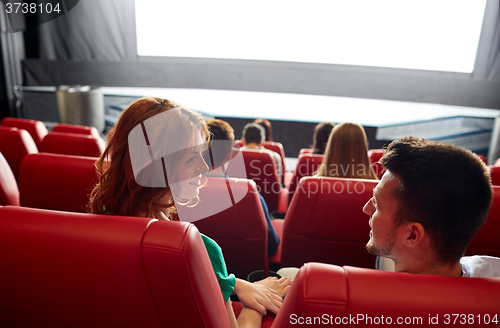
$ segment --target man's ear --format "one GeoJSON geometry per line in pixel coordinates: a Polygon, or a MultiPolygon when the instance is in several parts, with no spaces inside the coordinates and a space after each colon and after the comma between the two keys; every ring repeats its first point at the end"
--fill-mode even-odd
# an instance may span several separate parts
{"type": "Polygon", "coordinates": [[[408,247],[414,247],[420,244],[424,240],[425,236],[425,231],[423,227],[420,223],[416,222],[413,222],[406,224],[405,231],[405,235],[404,244],[408,247]]]}

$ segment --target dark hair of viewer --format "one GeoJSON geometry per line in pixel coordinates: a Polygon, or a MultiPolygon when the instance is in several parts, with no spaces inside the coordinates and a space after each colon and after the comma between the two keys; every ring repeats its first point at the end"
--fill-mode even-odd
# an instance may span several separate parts
{"type": "Polygon", "coordinates": [[[327,142],[330,134],[334,126],[332,123],[324,122],[323,123],[319,123],[315,126],[313,140],[313,145],[311,146],[313,155],[314,154],[324,154],[327,142]]]}
{"type": "Polygon", "coordinates": [[[400,187],[395,196],[399,201],[399,206],[395,224],[398,225],[407,222],[419,222],[431,236],[436,254],[443,263],[454,263],[460,260],[472,239],[481,226],[485,223],[492,200],[492,191],[490,175],[487,167],[480,158],[470,151],[460,147],[435,141],[411,137],[407,137],[392,142],[388,147],[385,155],[381,158],[380,163],[400,180],[400,187]]]}

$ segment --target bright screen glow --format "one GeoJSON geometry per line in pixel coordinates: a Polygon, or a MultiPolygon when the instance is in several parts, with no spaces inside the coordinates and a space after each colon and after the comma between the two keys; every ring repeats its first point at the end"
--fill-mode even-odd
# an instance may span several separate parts
{"type": "Polygon", "coordinates": [[[357,0],[353,1],[337,0],[254,0],[250,1],[226,0],[136,0],[136,15],[138,50],[139,56],[155,56],[242,59],[389,67],[472,73],[485,8],[486,0],[427,0],[413,1],[391,0],[357,0]]]}

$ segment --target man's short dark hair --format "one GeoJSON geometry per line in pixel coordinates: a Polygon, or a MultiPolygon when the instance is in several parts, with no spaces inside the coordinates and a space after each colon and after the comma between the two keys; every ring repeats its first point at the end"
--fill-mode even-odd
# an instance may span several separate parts
{"type": "Polygon", "coordinates": [[[385,154],[380,161],[382,165],[400,180],[400,186],[395,196],[400,201],[395,223],[396,227],[405,222],[419,222],[430,235],[438,258],[445,263],[456,263],[464,253],[475,234],[486,221],[492,200],[492,191],[490,175],[487,167],[478,156],[470,151],[460,147],[435,141],[411,137],[407,137],[394,141],[389,145],[385,154]]]}
{"type": "Polygon", "coordinates": [[[242,138],[244,139],[246,144],[251,143],[257,143],[259,146],[264,139],[265,141],[265,132],[264,128],[260,125],[255,123],[249,123],[244,126],[242,134],[242,138]]]}
{"type": "Polygon", "coordinates": [[[211,161],[213,165],[211,169],[214,169],[221,166],[229,153],[232,149],[232,145],[235,139],[234,130],[228,122],[218,119],[213,119],[206,122],[209,130],[212,134],[212,136],[208,150],[211,152],[211,161]]]}

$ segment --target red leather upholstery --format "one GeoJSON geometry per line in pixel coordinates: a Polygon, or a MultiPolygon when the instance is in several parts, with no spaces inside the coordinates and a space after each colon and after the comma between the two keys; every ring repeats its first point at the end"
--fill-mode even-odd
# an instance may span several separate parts
{"type": "Polygon", "coordinates": [[[466,252],[466,255],[488,255],[498,257],[500,257],[500,240],[498,233],[500,230],[500,186],[493,186],[493,200],[486,223],[480,229],[471,242],[466,252]]]}
{"type": "Polygon", "coordinates": [[[310,148],[302,148],[299,152],[299,157],[304,154],[312,153],[312,149],[310,148]]]}
{"type": "Polygon", "coordinates": [[[18,206],[20,205],[19,198],[19,191],[17,183],[11,169],[9,165],[2,154],[0,152],[0,205],[13,205],[18,206]]]}
{"type": "Polygon", "coordinates": [[[383,155],[385,151],[386,150],[380,149],[370,149],[368,152],[368,156],[371,163],[376,163],[380,160],[383,155]]]}
{"type": "Polygon", "coordinates": [[[495,185],[500,185],[500,166],[488,166],[491,178],[492,184],[495,185]]]}
{"type": "Polygon", "coordinates": [[[254,180],[257,185],[257,189],[264,198],[270,212],[278,210],[279,206],[280,193],[287,191],[283,189],[280,180],[276,171],[276,166],[274,161],[270,154],[257,150],[240,149],[244,162],[246,172],[246,176],[239,176],[239,170],[233,170],[231,162],[229,165],[226,172],[230,177],[245,178],[254,180]]]}
{"type": "Polygon", "coordinates": [[[0,123],[1,126],[15,127],[26,130],[30,134],[39,150],[41,147],[41,143],[44,138],[48,132],[46,126],[40,121],[27,119],[23,119],[10,117],[4,117],[0,123]]]}
{"type": "MultiPolygon", "coordinates": [[[[279,154],[281,158],[282,167],[283,169],[283,173],[287,172],[286,171],[285,162],[285,154],[283,145],[279,142],[269,141],[262,141],[261,145],[265,148],[269,150],[271,150],[279,154]]],[[[241,147],[245,145],[244,141],[242,140],[236,140],[235,143],[241,147]]]]}
{"type": "Polygon", "coordinates": [[[90,135],[96,138],[100,138],[101,137],[97,129],[94,127],[85,126],[69,124],[59,123],[54,126],[52,130],[54,132],[73,133],[86,135],[90,135]]]}
{"type": "Polygon", "coordinates": [[[51,132],[44,138],[40,152],[63,154],[81,156],[98,157],[104,152],[105,144],[102,138],[89,135],[71,133],[55,132],[51,132]]]}
{"type": "Polygon", "coordinates": [[[311,261],[341,265],[348,265],[371,268],[375,268],[375,256],[371,255],[366,251],[365,246],[369,238],[369,217],[362,212],[363,205],[372,197],[372,191],[378,181],[372,180],[337,178],[322,178],[305,177],[301,180],[286,214],[284,221],[283,234],[281,238],[281,258],[274,256],[269,260],[273,262],[280,262],[282,267],[299,267],[303,264],[311,261]]]}
{"type": "MultiPolygon", "coordinates": [[[[326,325],[335,326],[343,326],[356,325],[356,327],[371,327],[397,325],[399,319],[405,326],[418,327],[446,327],[446,319],[450,320],[453,327],[454,314],[465,314],[467,320],[475,320],[471,322],[466,320],[471,327],[483,326],[485,318],[490,323],[500,307],[500,279],[448,277],[398,273],[351,267],[345,267],[316,263],[308,263],[301,268],[292,285],[274,322],[273,327],[297,327],[300,322],[305,323],[307,319],[312,320],[318,316],[315,327],[326,325]],[[429,320],[437,315],[439,324],[430,324],[429,320]],[[481,325],[477,323],[481,320],[481,325]]],[[[456,322],[457,327],[462,319],[460,316],[456,322]]]]}
{"type": "Polygon", "coordinates": [[[19,182],[20,169],[21,163],[24,157],[29,154],[38,153],[38,150],[34,141],[30,134],[25,130],[12,127],[8,127],[0,126],[0,151],[4,156],[8,163],[17,181],[19,182]]]}
{"type": "Polygon", "coordinates": [[[43,210],[18,207],[2,207],[0,211],[0,246],[4,251],[0,252],[0,291],[0,315],[3,327],[107,327],[127,328],[148,327],[229,327],[222,294],[202,240],[196,228],[191,224],[179,222],[158,221],[145,218],[108,216],[43,210]]]}
{"type": "Polygon", "coordinates": [[[283,170],[283,172],[286,172],[285,163],[285,153],[283,145],[279,142],[269,141],[263,141],[262,144],[262,146],[279,154],[281,158],[283,170]]]}
{"type": "Polygon", "coordinates": [[[85,212],[86,206],[88,202],[90,193],[97,180],[94,164],[98,158],[44,153],[39,153],[26,156],[21,167],[21,179],[19,184],[20,196],[20,201],[22,206],[65,211],[80,212],[85,212]]]}
{"type": "Polygon", "coordinates": [[[305,176],[312,176],[321,164],[324,158],[324,155],[318,154],[306,153],[299,156],[298,161],[289,185],[288,188],[290,194],[289,199],[291,200],[298,184],[301,178],[305,176]]]}
{"type": "Polygon", "coordinates": [[[267,224],[255,184],[252,180],[228,178],[216,177],[208,177],[205,186],[200,189],[200,201],[195,207],[177,206],[180,220],[192,222],[197,226],[200,231],[216,241],[223,251],[228,272],[233,273],[239,278],[246,279],[248,274],[256,270],[268,271],[267,246],[267,224]]]}

